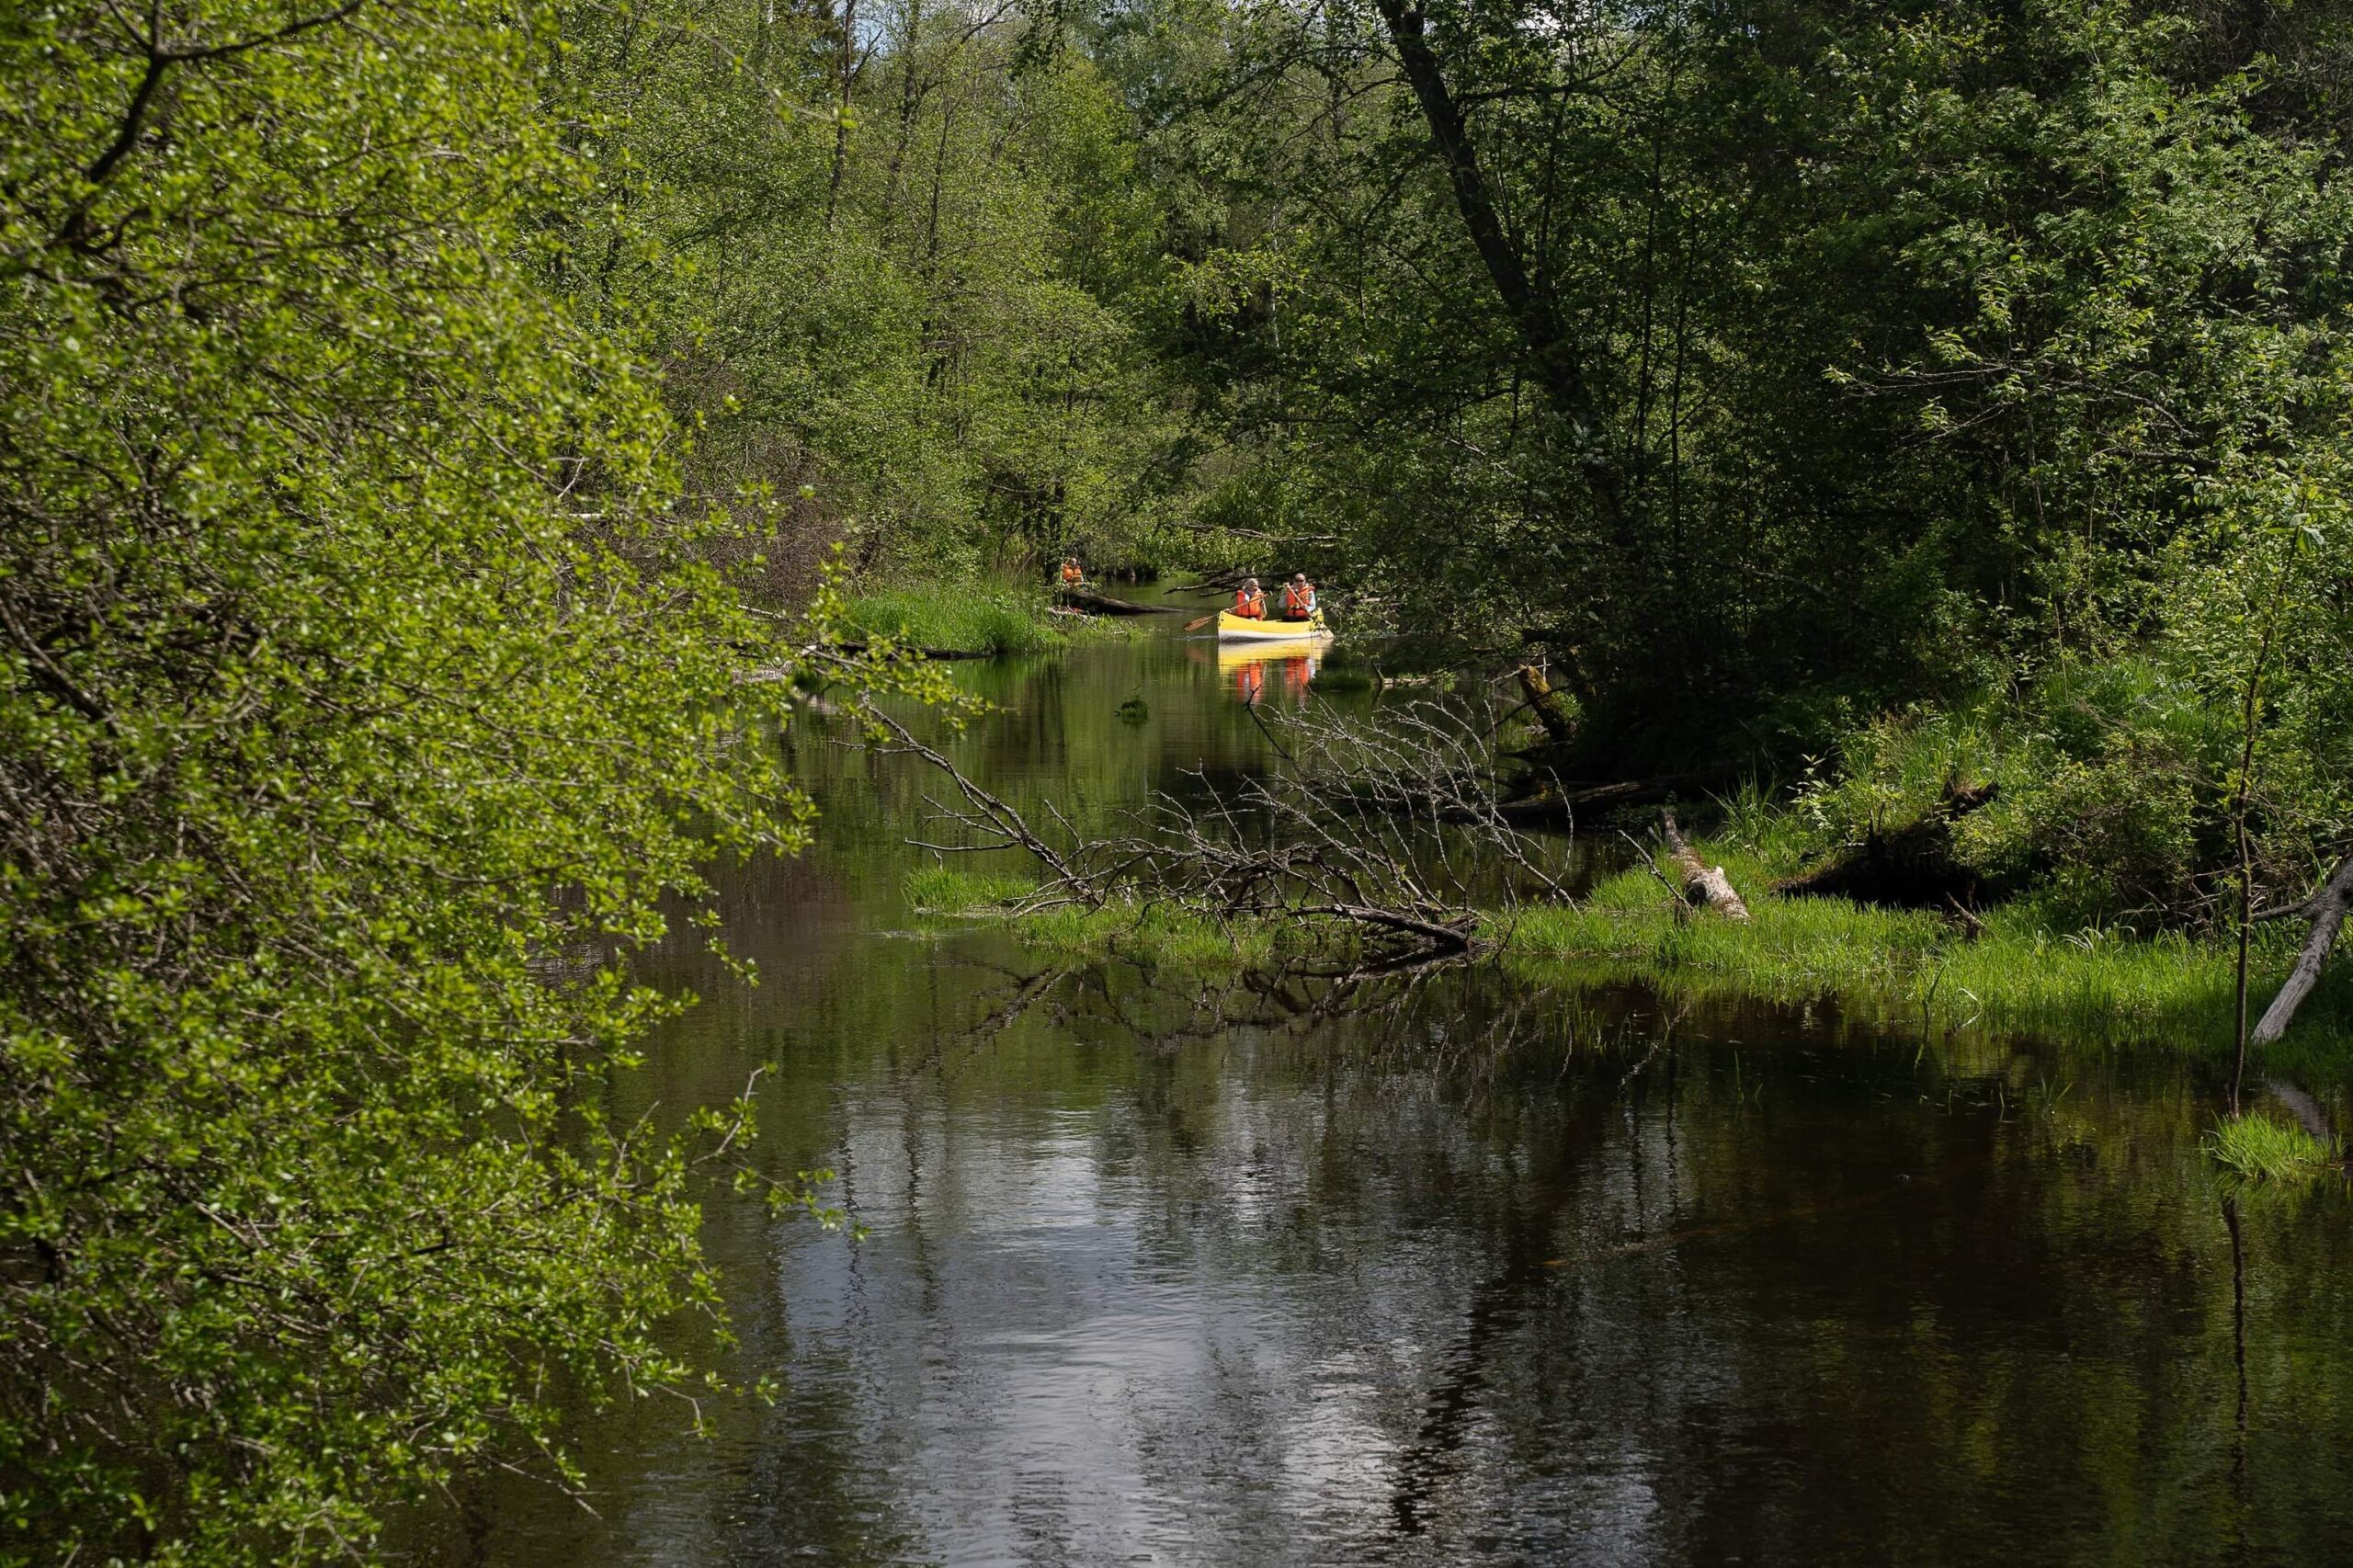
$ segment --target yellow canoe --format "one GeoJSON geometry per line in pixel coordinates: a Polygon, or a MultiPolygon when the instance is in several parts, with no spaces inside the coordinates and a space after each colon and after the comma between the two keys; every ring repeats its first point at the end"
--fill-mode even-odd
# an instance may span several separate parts
{"type": "Polygon", "coordinates": [[[1320,610],[1305,621],[1244,618],[1228,611],[1220,611],[1217,621],[1217,632],[1220,642],[1303,642],[1327,639],[1332,636],[1320,610]]]}

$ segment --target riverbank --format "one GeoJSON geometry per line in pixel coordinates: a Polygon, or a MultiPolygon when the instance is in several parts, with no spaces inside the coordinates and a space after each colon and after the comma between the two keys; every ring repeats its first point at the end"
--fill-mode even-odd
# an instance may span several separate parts
{"type": "MultiPolygon", "coordinates": [[[[2036,1034],[2084,1048],[2162,1050],[2192,1059],[2227,1060],[2234,1035],[2234,953],[2229,945],[2167,934],[2149,937],[2112,929],[2059,930],[2029,902],[1986,911],[1972,928],[1932,913],[1870,908],[1839,899],[1778,895],[1757,859],[1704,843],[1697,846],[1710,864],[1722,864],[1747,899],[1753,918],[1738,924],[1670,902],[1658,879],[1640,865],[1602,878],[1574,903],[1542,903],[1483,913],[1477,930],[1487,955],[1530,983],[1573,988],[1634,982],[1671,996],[1736,995],[1790,1004],[1831,999],[1852,1013],[1882,1020],[1915,1019],[1934,1029],[1977,1028],[2036,1034]]],[[[1275,918],[1211,922],[1154,905],[1012,913],[1033,885],[1023,877],[938,868],[910,873],[904,891],[919,915],[1008,919],[1023,946],[1071,959],[1117,955],[1186,968],[1227,970],[1266,966],[1313,949],[1313,938],[1275,918]]],[[[2270,1069],[2319,1081],[2339,1080],[2353,1064],[2353,986],[2333,970],[2265,1061],[2270,1069]]],[[[2251,966],[2251,1005],[2258,1011],[2292,962],[2294,932],[2261,929],[2251,966]]]]}

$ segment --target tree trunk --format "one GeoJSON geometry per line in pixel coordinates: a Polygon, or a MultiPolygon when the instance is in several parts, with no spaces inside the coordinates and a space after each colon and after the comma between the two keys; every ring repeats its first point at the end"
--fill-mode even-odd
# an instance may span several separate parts
{"type": "Polygon", "coordinates": [[[1707,868],[1684,837],[1670,809],[1661,812],[1671,858],[1681,875],[1684,897],[1692,903],[1704,903],[1731,920],[1746,922],[1750,917],[1747,906],[1733,888],[1722,867],[1707,868]]]}
{"type": "Polygon", "coordinates": [[[1560,747],[1567,747],[1573,737],[1574,726],[1559,695],[1551,685],[1545,674],[1533,665],[1522,665],[1516,673],[1529,706],[1535,713],[1552,744],[1560,747]]]}
{"type": "Polygon", "coordinates": [[[857,0],[845,0],[841,28],[841,52],[834,142],[824,216],[825,230],[831,234],[836,227],[838,204],[844,178],[853,87],[859,65],[856,29],[857,0]]]}
{"type": "Polygon", "coordinates": [[[1662,801],[1682,792],[1722,782],[1732,772],[1727,767],[1558,790],[1525,799],[1500,801],[1495,808],[1496,816],[1513,825],[1525,828],[1573,824],[1578,812],[1598,812],[1662,801]]]}
{"type": "Polygon", "coordinates": [[[2302,907],[2312,914],[2312,928],[2297,962],[2252,1033],[2251,1043],[2268,1045],[2280,1039],[2293,1016],[2318,982],[2325,962],[2353,904],[2353,856],[2347,856],[2320,890],[2302,907]]]}
{"type": "Polygon", "coordinates": [[[1518,336],[1531,373],[1557,412],[1576,427],[1579,464],[1605,513],[1614,523],[1622,519],[1625,500],[1620,476],[1605,448],[1598,404],[1549,287],[1532,277],[1507,229],[1469,135],[1467,125],[1427,39],[1424,16],[1406,0],[1376,0],[1404,74],[1413,89],[1444,165],[1466,231],[1518,336]]]}

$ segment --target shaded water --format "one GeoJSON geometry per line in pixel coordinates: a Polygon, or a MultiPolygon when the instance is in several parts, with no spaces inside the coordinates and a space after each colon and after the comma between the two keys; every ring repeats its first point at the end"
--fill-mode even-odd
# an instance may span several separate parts
{"type": "MultiPolygon", "coordinates": [[[[2327,1562],[2353,1560],[2353,1216],[2341,1188],[2225,1203],[2196,1148],[2217,1098],[2211,1075],[2161,1051],[2099,1051],[1843,1019],[1832,1009],[1668,1004],[1631,990],[1574,991],[1485,967],[1387,984],[1233,981],[1040,961],[995,931],[914,920],[898,892],[925,778],[801,735],[827,810],[821,847],[801,862],[733,874],[721,899],[726,939],[767,977],[745,992],[683,941],[656,967],[707,999],[661,1041],[638,1092],[670,1108],[723,1098],[763,1070],[763,1158],[780,1172],[830,1165],[863,1243],[722,1199],[709,1228],[742,1340],[732,1370],[778,1379],[779,1403],[720,1407],[709,1440],[684,1437],[675,1408],[582,1427],[598,1516],[523,1483],[483,1484],[429,1556],[478,1563],[2327,1562]]],[[[1200,643],[1150,634],[964,676],[1005,708],[960,743],[963,760],[1007,792],[1097,811],[1262,764],[1266,742],[1238,697],[1302,701],[1303,669],[1218,670],[1200,643]],[[1130,726],[1114,710],[1140,694],[1151,714],[1130,726]]]]}

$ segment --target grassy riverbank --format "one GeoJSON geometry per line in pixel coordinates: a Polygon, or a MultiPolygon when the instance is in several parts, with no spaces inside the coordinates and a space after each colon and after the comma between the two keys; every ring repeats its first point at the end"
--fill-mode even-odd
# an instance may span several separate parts
{"type": "MultiPolygon", "coordinates": [[[[2168,933],[2149,937],[2112,928],[2065,929],[2030,900],[1987,911],[1976,934],[1932,913],[1868,908],[1841,900],[1750,893],[1751,921],[1741,925],[1673,907],[1656,880],[1639,868],[1602,881],[1577,907],[1540,906],[1490,919],[1485,931],[1529,979],[1588,980],[1602,973],[1676,991],[1727,991],[1787,1002],[1830,996],[1853,1010],[2033,1034],[2090,1045],[2154,1047],[2220,1059],[2234,1039],[2234,955],[2229,945],[2168,933]]],[[[2353,1061],[2353,986],[2332,973],[2268,1058],[2283,1071],[2336,1074],[2353,1061]]],[[[2277,927],[2260,933],[2249,972],[2253,1008],[2258,1012],[2292,960],[2294,932],[2277,927]]],[[[1763,869],[1739,856],[1703,851],[1745,889],[1764,889],[1763,869]]]]}
{"type": "Polygon", "coordinates": [[[868,637],[886,637],[907,646],[976,653],[997,657],[1045,653],[1079,631],[1100,632],[1108,623],[1049,614],[1052,597],[1045,588],[1028,589],[998,582],[911,582],[853,592],[847,600],[845,623],[868,637]]]}
{"type": "MultiPolygon", "coordinates": [[[[1767,891],[1766,869],[1753,858],[1701,846],[1747,892],[1753,918],[1743,925],[1677,907],[1652,874],[1639,867],[1605,878],[1574,905],[1533,905],[1485,916],[1480,931],[1500,960],[1532,984],[1644,983],[1672,995],[1740,994],[1791,1003],[1831,997],[1859,1015],[2040,1034],[2087,1046],[2155,1048],[2221,1059],[2233,1040],[2234,957],[2228,947],[2171,934],[2150,937],[2108,929],[2059,929],[2030,902],[1986,912],[1979,934],[1929,913],[1868,908],[1840,900],[1780,896],[1767,891]]],[[[1294,944],[1294,933],[1267,921],[1221,922],[1118,905],[1097,913],[1066,908],[1017,916],[1019,940],[1038,950],[1076,958],[1116,953],[1181,966],[1244,967],[1269,961],[1294,944]]],[[[2291,1075],[2337,1076],[2353,1059],[2353,986],[2332,972],[2266,1060],[2291,1075]]],[[[906,892],[918,911],[938,915],[995,916],[1031,888],[1026,878],[938,869],[912,874],[906,892]]],[[[2262,932],[2252,970],[2253,1004],[2258,1010],[2290,961],[2294,932],[2262,932]]]]}

